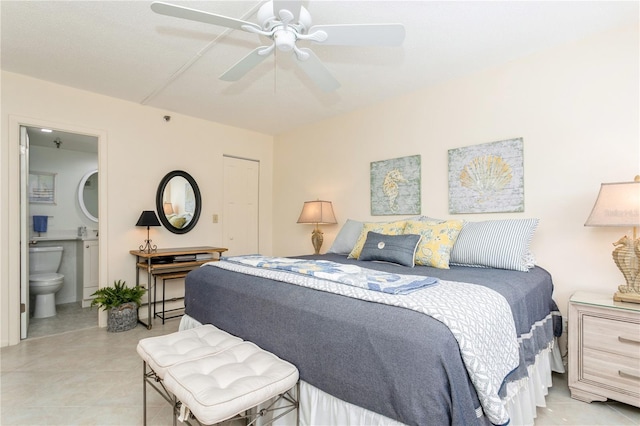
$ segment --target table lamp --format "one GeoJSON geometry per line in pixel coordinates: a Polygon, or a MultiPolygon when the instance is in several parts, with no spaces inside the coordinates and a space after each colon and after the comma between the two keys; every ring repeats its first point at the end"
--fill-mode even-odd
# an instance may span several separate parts
{"type": "Polygon", "coordinates": [[[636,176],[633,182],[607,183],[601,184],[600,191],[592,211],[584,226],[627,227],[633,227],[633,237],[624,236],[614,243],[615,248],[612,253],[614,261],[624,276],[626,284],[620,285],[613,298],[616,301],[623,301],[635,303],[640,303],[640,240],[637,235],[637,228],[640,224],[640,176],[636,176]]]}
{"type": "Polygon", "coordinates": [[[323,242],[323,235],[318,226],[320,224],[333,224],[337,223],[333,210],[331,201],[326,201],[317,200],[304,202],[303,208],[297,223],[308,224],[315,224],[315,229],[313,230],[311,240],[317,256],[318,255],[323,242]]]}
{"type": "Polygon", "coordinates": [[[147,226],[147,238],[144,244],[139,247],[139,250],[147,253],[151,253],[157,250],[157,246],[151,245],[151,241],[149,236],[149,232],[150,226],[161,226],[161,225],[154,211],[143,211],[140,216],[135,226],[147,226]]]}

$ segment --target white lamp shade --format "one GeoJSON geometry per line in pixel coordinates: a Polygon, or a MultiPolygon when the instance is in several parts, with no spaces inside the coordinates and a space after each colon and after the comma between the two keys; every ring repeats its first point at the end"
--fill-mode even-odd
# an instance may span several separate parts
{"type": "Polygon", "coordinates": [[[600,192],[590,215],[584,226],[601,226],[622,227],[631,226],[635,227],[640,226],[640,181],[632,182],[610,183],[601,184],[600,192]]]}
{"type": "Polygon", "coordinates": [[[318,224],[333,224],[337,223],[333,210],[331,201],[324,201],[318,200],[316,201],[309,201],[305,202],[297,223],[318,224]]]}

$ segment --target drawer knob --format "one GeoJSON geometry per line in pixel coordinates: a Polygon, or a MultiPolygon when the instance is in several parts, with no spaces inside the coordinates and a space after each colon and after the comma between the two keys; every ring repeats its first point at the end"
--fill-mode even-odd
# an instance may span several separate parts
{"type": "Polygon", "coordinates": [[[631,343],[640,344],[640,338],[638,338],[631,336],[618,336],[618,340],[623,343],[631,343]]]}

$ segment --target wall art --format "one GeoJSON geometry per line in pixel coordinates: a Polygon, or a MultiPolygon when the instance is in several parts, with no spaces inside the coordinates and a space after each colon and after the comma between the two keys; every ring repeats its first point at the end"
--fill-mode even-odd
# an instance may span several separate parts
{"type": "Polygon", "coordinates": [[[33,171],[29,173],[28,190],[29,203],[51,204],[55,204],[55,191],[56,173],[38,172],[33,171]]]}
{"type": "Polygon", "coordinates": [[[523,138],[507,140],[448,150],[449,212],[453,214],[469,213],[520,212],[524,211],[523,138]]]}
{"type": "Polygon", "coordinates": [[[421,214],[421,155],[415,155],[371,163],[371,179],[370,183],[371,197],[371,215],[380,215],[421,214]]]}

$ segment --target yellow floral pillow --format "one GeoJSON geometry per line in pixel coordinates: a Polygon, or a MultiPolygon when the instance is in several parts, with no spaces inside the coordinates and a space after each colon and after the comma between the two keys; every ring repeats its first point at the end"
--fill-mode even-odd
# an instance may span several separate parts
{"type": "Polygon", "coordinates": [[[369,223],[367,222],[363,223],[363,227],[359,237],[347,258],[351,258],[358,259],[359,257],[367,237],[368,232],[370,231],[382,234],[391,235],[402,235],[407,221],[403,220],[401,221],[382,223],[375,223],[377,222],[369,223]]]}
{"type": "Polygon", "coordinates": [[[415,265],[431,266],[442,269],[449,269],[449,265],[450,253],[463,225],[463,221],[451,220],[449,221],[441,222],[407,221],[406,225],[404,229],[404,234],[416,234],[422,236],[415,255],[415,265]]]}

